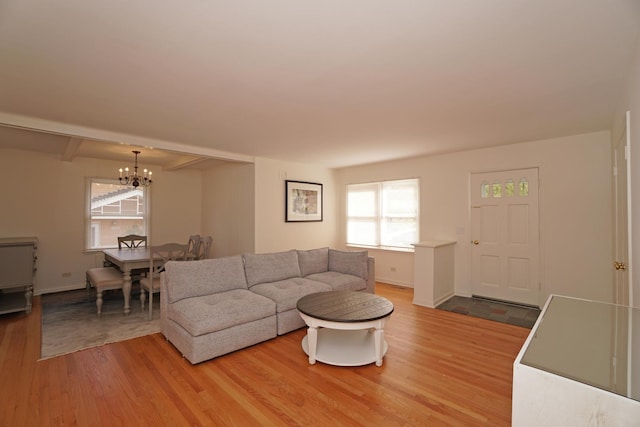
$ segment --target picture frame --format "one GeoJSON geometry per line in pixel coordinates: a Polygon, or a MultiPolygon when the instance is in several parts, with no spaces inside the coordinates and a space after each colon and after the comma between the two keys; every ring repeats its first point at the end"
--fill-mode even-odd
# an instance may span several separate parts
{"type": "Polygon", "coordinates": [[[303,181],[285,180],[285,222],[319,222],[323,221],[323,184],[303,181]]]}

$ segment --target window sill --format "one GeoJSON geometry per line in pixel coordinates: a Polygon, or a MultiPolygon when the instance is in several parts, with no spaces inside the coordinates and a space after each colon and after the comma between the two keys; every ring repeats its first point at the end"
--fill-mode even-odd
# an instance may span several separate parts
{"type": "Polygon", "coordinates": [[[416,249],[412,248],[405,248],[385,246],[370,246],[364,245],[346,244],[347,247],[354,248],[366,249],[384,251],[394,252],[409,253],[414,253],[416,249]]]}

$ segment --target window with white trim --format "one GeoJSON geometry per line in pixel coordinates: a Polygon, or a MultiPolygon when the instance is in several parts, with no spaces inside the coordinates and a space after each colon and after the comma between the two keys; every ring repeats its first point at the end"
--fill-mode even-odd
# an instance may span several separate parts
{"type": "Polygon", "coordinates": [[[399,180],[347,185],[347,245],[365,246],[386,249],[413,249],[412,244],[419,242],[419,179],[414,179],[399,180]]]}
{"type": "Polygon", "coordinates": [[[89,178],[87,182],[87,202],[86,213],[87,217],[86,238],[86,249],[100,249],[117,247],[117,237],[131,234],[148,235],[147,193],[148,189],[144,187],[123,186],[117,180],[89,178]]]}

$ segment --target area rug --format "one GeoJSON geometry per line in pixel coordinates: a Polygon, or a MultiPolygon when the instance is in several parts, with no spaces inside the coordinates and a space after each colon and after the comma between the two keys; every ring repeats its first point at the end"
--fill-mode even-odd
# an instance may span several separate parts
{"type": "Polygon", "coordinates": [[[535,323],[541,311],[537,308],[501,302],[493,300],[475,297],[471,298],[458,296],[454,296],[435,308],[439,309],[500,322],[506,323],[531,329],[535,323]]]}
{"type": "Polygon", "coordinates": [[[125,317],[123,313],[124,302],[122,291],[109,291],[103,295],[102,318],[97,317],[95,289],[89,294],[84,290],[80,290],[42,296],[42,325],[41,360],[89,348],[160,332],[159,294],[155,295],[153,306],[153,319],[148,321],[148,305],[142,311],[139,299],[139,292],[132,292],[131,301],[131,313],[125,317]]]}

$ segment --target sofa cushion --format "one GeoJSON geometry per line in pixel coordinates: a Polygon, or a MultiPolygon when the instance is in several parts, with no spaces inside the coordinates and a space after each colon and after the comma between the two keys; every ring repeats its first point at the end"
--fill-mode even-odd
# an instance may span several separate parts
{"type": "Polygon", "coordinates": [[[244,268],[247,282],[249,287],[262,283],[268,283],[283,280],[294,277],[301,277],[300,270],[298,263],[297,252],[294,250],[283,252],[259,254],[244,254],[244,268]]]}
{"type": "Polygon", "coordinates": [[[271,300],[245,289],[237,289],[224,292],[216,293],[208,295],[182,299],[168,306],[167,317],[177,323],[193,336],[197,336],[226,329],[235,326],[275,315],[275,303],[271,300]]]}
{"type": "Polygon", "coordinates": [[[305,277],[311,274],[326,272],[328,269],[328,248],[318,248],[320,249],[306,250],[299,250],[297,251],[301,277],[305,277]]]}
{"type": "Polygon", "coordinates": [[[307,279],[324,283],[330,285],[334,291],[346,290],[353,291],[358,291],[366,288],[366,281],[360,277],[349,274],[347,274],[331,271],[313,274],[306,277],[307,279]]]}
{"type": "Polygon", "coordinates": [[[240,255],[227,257],[192,261],[168,261],[165,266],[165,277],[168,282],[167,291],[168,302],[173,303],[189,297],[194,297],[237,289],[248,289],[244,273],[242,258],[240,255]]]}
{"type": "Polygon", "coordinates": [[[368,278],[368,251],[342,251],[333,249],[329,249],[328,257],[329,259],[329,270],[331,271],[358,276],[366,281],[368,278]]]}
{"type": "Polygon", "coordinates": [[[298,277],[270,283],[264,283],[253,286],[251,291],[264,296],[272,300],[276,303],[276,311],[279,313],[296,308],[297,302],[300,298],[309,294],[317,292],[330,291],[332,290],[331,286],[327,284],[298,277]]]}

